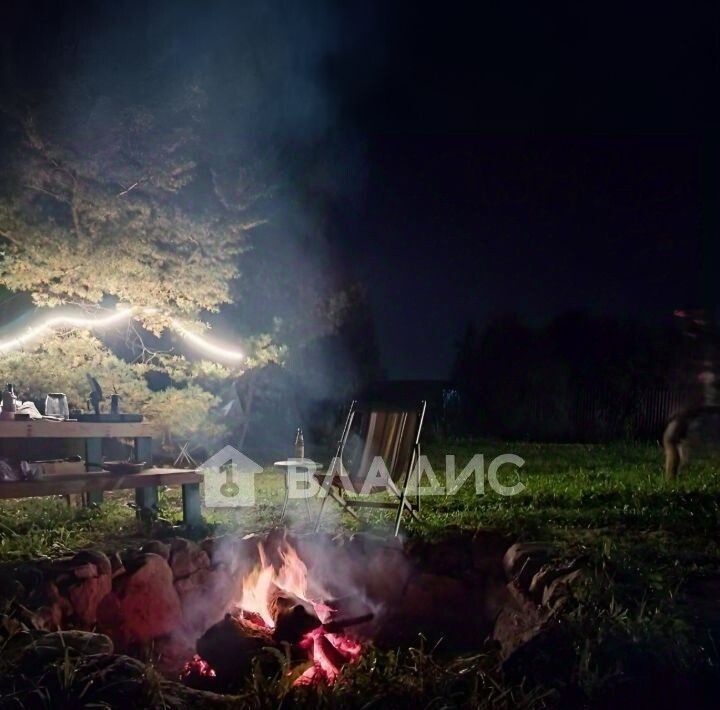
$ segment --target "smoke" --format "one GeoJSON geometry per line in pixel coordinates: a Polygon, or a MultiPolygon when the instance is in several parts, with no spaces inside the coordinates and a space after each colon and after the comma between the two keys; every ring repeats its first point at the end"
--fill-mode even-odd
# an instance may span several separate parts
{"type": "Polygon", "coordinates": [[[231,288],[235,301],[210,318],[218,333],[241,341],[259,333],[268,333],[291,350],[287,368],[299,379],[302,399],[347,398],[358,381],[370,375],[374,357],[358,353],[358,343],[374,348],[373,327],[366,303],[358,290],[352,303],[344,303],[339,294],[353,284],[353,270],[331,245],[331,215],[358,203],[364,179],[362,148],[337,85],[336,63],[355,39],[347,31],[348,17],[336,4],[311,0],[299,4],[288,0],[220,0],[203,4],[190,0],[117,0],[105,3],[77,2],[66,7],[35,0],[13,11],[17,16],[0,31],[6,60],[3,87],[20,114],[30,105],[74,153],[95,158],[101,170],[109,170],[130,185],[142,166],[137,164],[130,137],[118,131],[118,117],[133,111],[133,124],[165,145],[176,139],[193,154],[195,178],[178,193],[183,210],[200,215],[212,209],[211,200],[225,201],[233,210],[263,224],[250,232],[250,249],[239,258],[240,276],[231,288]],[[349,332],[342,322],[355,321],[349,332]]]}

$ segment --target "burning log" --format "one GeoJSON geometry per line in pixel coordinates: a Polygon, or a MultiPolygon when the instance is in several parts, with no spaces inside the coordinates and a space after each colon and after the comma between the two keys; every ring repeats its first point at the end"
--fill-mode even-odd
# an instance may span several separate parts
{"type": "Polygon", "coordinates": [[[229,685],[245,676],[251,669],[253,659],[260,655],[264,647],[274,645],[270,635],[259,630],[253,625],[246,623],[230,614],[226,614],[222,620],[209,628],[197,641],[196,648],[199,655],[215,672],[220,683],[224,685],[229,685]]]}
{"type": "Polygon", "coordinates": [[[374,617],[373,613],[368,613],[361,616],[347,619],[341,619],[335,620],[322,624],[322,629],[324,633],[332,634],[336,634],[350,627],[360,625],[372,621],[374,617]]]}
{"type": "MultiPolygon", "coordinates": [[[[314,665],[298,679],[299,684],[322,681],[333,683],[345,664],[359,657],[362,647],[360,642],[344,634],[345,628],[370,622],[374,616],[359,597],[351,595],[325,602],[314,600],[308,595],[308,574],[306,566],[284,536],[274,546],[267,544],[258,547],[260,563],[243,580],[241,597],[236,611],[213,626],[199,639],[196,646],[200,661],[208,664],[217,675],[218,682],[229,689],[251,670],[255,658],[262,662],[264,649],[289,647],[292,658],[308,657],[314,665]]],[[[203,669],[197,660],[194,667],[203,669]]]]}
{"type": "Polygon", "coordinates": [[[287,642],[291,644],[296,644],[309,632],[321,625],[320,621],[314,613],[310,613],[303,604],[288,605],[283,608],[276,618],[276,625],[273,634],[273,639],[278,642],[287,642]]]}
{"type": "Polygon", "coordinates": [[[307,634],[299,645],[306,650],[313,663],[295,682],[296,685],[306,685],[323,681],[331,684],[335,682],[344,665],[357,659],[361,655],[362,647],[360,643],[340,634],[327,633],[322,626],[307,634]]]}

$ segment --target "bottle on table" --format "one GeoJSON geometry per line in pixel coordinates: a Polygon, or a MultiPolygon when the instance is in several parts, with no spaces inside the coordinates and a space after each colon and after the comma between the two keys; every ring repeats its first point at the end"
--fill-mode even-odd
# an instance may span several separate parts
{"type": "Polygon", "coordinates": [[[16,408],[16,396],[14,392],[14,386],[9,382],[2,394],[2,419],[14,419],[16,408]]]}
{"type": "Polygon", "coordinates": [[[304,459],[305,450],[304,449],[304,439],[302,429],[301,427],[298,427],[295,440],[294,451],[294,457],[297,459],[304,459]]]}

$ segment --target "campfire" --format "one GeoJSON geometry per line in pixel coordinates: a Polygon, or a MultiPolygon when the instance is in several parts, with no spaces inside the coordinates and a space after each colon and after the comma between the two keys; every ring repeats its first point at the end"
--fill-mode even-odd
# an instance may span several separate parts
{"type": "Polygon", "coordinates": [[[258,562],[242,579],[239,598],[221,621],[209,628],[197,642],[198,655],[186,664],[181,677],[190,684],[199,679],[217,678],[222,685],[228,685],[244,674],[258,655],[269,648],[288,649],[291,660],[308,663],[307,668],[293,681],[297,685],[316,683],[334,684],[345,665],[358,659],[362,652],[363,642],[353,634],[353,629],[372,621],[374,614],[362,602],[352,595],[334,599],[317,580],[310,579],[307,567],[290,541],[284,535],[279,539],[272,536],[258,543],[258,562]]]}
{"type": "Polygon", "coordinates": [[[540,628],[541,615],[561,606],[564,590],[578,570],[549,568],[550,553],[536,544],[515,544],[493,531],[460,532],[439,541],[401,540],[364,533],[332,535],[325,533],[296,534],[279,529],[267,533],[209,538],[197,543],[181,538],[148,541],[141,548],[108,555],[88,549],[68,558],[18,567],[18,605],[15,613],[39,634],[68,636],[68,643],[87,645],[87,638],[109,658],[143,655],[152,647],[157,669],[168,679],[179,680],[192,691],[239,692],[251,677],[285,675],[287,685],[340,686],[349,666],[376,650],[411,647],[420,640],[443,652],[477,651],[487,642],[500,646],[505,658],[540,628]]]}

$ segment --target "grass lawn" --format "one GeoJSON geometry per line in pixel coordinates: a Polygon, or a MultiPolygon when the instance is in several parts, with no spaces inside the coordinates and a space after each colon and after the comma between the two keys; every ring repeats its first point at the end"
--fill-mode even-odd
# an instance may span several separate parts
{"type": "MultiPolygon", "coordinates": [[[[697,689],[704,683],[714,686],[719,659],[715,646],[720,618],[694,602],[691,592],[698,581],[720,575],[720,459],[711,457],[694,461],[677,482],[667,483],[662,479],[662,452],[655,444],[537,444],[476,441],[430,443],[424,451],[442,482],[445,453],[456,454],[458,470],[476,453],[484,454],[486,464],[499,453],[515,453],[526,461],[518,474],[526,489],[514,497],[499,496],[486,485],[485,495],[477,495],[470,480],[457,495],[424,497],[423,525],[412,525],[408,534],[439,537],[451,526],[498,528],[521,540],[552,540],[569,557],[584,555],[595,573],[595,581],[582,590],[567,620],[575,639],[576,661],[572,686],[584,698],[598,702],[621,678],[653,679],[657,689],[665,670],[697,689]]],[[[567,700],[567,689],[558,689],[550,677],[542,687],[505,687],[489,650],[472,657],[447,659],[418,648],[391,654],[370,653],[348,673],[350,683],[314,696],[310,704],[363,706],[362,698],[397,697],[396,706],[449,707],[472,705],[541,706],[567,700]]],[[[127,495],[118,493],[96,509],[67,509],[61,501],[42,499],[0,503],[0,562],[59,555],[90,545],[106,549],[134,546],[151,534],[146,524],[137,523],[127,495]]],[[[269,470],[258,476],[257,507],[207,516],[215,534],[229,530],[252,531],[276,524],[283,492],[281,475],[269,470]]],[[[258,678],[248,696],[257,707],[275,706],[287,691],[278,684],[258,691],[258,678]],[[269,705],[254,702],[265,692],[269,705]]],[[[179,494],[168,490],[161,496],[161,519],[180,518],[179,494]]],[[[308,525],[303,502],[295,502],[290,519],[300,527],[308,525]]],[[[517,477],[501,468],[500,480],[510,486],[517,477]]],[[[348,525],[349,518],[333,516],[332,521],[348,525]]]]}

